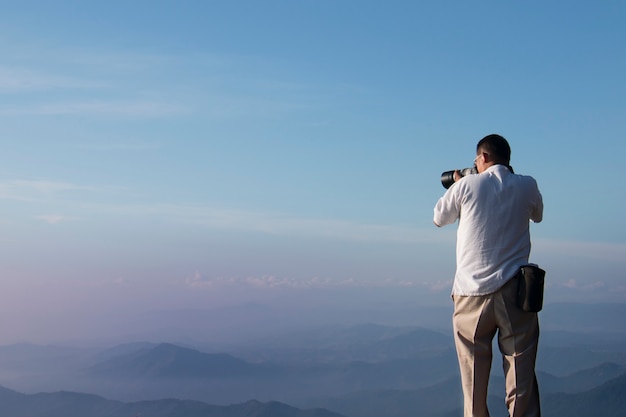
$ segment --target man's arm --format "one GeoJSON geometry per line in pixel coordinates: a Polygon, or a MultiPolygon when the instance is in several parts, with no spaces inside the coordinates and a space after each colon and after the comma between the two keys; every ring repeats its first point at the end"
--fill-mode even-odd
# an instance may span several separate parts
{"type": "Polygon", "coordinates": [[[460,212],[460,208],[456,202],[456,192],[452,186],[438,201],[434,208],[434,212],[433,221],[436,226],[439,227],[454,223],[458,219],[460,212]]]}
{"type": "Polygon", "coordinates": [[[535,181],[535,199],[531,209],[531,213],[530,217],[533,222],[538,223],[542,221],[543,217],[543,203],[542,196],[535,181]]]}

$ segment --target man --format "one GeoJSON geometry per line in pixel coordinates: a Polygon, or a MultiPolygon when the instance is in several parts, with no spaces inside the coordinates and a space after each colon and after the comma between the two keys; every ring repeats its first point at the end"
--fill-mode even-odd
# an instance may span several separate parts
{"type": "Polygon", "coordinates": [[[502,358],[506,384],[506,403],[511,417],[540,417],[539,393],[535,375],[535,364],[539,334],[537,313],[524,312],[516,305],[517,275],[521,266],[528,263],[531,246],[528,221],[541,222],[543,212],[543,201],[535,180],[531,177],[514,174],[509,164],[511,151],[508,142],[500,135],[493,134],[485,137],[477,143],[475,163],[478,174],[461,177],[455,170],[455,182],[438,201],[434,209],[434,223],[439,227],[458,221],[456,254],[457,262],[452,294],[454,304],[453,327],[464,396],[464,417],[488,417],[487,390],[492,359],[492,340],[496,333],[502,358]]]}

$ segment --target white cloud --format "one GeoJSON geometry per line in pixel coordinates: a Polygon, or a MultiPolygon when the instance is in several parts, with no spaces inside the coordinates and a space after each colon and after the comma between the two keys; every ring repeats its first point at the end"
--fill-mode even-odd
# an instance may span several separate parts
{"type": "Polygon", "coordinates": [[[439,281],[429,282],[425,283],[425,286],[429,289],[435,292],[438,292],[446,290],[451,291],[453,284],[453,280],[441,280],[439,281]]]}
{"type": "Polygon", "coordinates": [[[62,215],[56,214],[50,214],[48,215],[44,215],[36,216],[36,218],[45,222],[49,224],[58,224],[64,221],[68,221],[68,217],[62,215]]]}
{"type": "Polygon", "coordinates": [[[194,274],[184,279],[184,284],[191,287],[214,289],[229,287],[236,287],[266,289],[301,289],[344,288],[402,288],[417,287],[436,292],[451,288],[451,281],[433,283],[412,281],[404,279],[388,279],[382,280],[378,279],[366,280],[362,279],[321,277],[315,276],[304,279],[296,279],[271,275],[236,277],[211,277],[207,274],[196,271],[194,274]]]}
{"type": "Polygon", "coordinates": [[[575,279],[570,279],[564,282],[552,284],[546,284],[549,285],[553,285],[557,287],[563,287],[571,289],[581,290],[585,291],[603,289],[607,288],[607,284],[602,281],[598,281],[586,282],[581,284],[575,279]]]}
{"type": "Polygon", "coordinates": [[[192,287],[216,288],[231,287],[243,287],[264,288],[268,289],[275,288],[318,288],[336,286],[341,285],[341,282],[335,282],[329,279],[320,279],[316,277],[306,280],[297,280],[271,275],[238,277],[212,277],[197,271],[192,276],[185,279],[185,284],[192,287]]]}

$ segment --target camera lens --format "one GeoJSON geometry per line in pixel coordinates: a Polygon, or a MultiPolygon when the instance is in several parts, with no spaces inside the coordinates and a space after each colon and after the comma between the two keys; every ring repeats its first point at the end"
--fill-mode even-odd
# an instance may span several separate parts
{"type": "Polygon", "coordinates": [[[452,171],[446,171],[441,174],[441,182],[444,188],[448,189],[455,181],[454,180],[454,170],[450,170],[452,171]]]}
{"type": "MultiPolygon", "coordinates": [[[[455,182],[454,177],[455,169],[450,171],[446,171],[441,174],[441,182],[443,186],[447,189],[455,182]]],[[[458,170],[460,176],[463,177],[467,175],[479,173],[478,172],[475,166],[471,168],[464,168],[458,170]]]]}

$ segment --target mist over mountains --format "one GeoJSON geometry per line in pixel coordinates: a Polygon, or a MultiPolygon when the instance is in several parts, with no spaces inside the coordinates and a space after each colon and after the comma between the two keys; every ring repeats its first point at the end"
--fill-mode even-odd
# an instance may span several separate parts
{"type": "MultiPolygon", "coordinates": [[[[462,399],[456,357],[451,333],[447,328],[364,323],[348,325],[318,325],[286,330],[244,343],[223,344],[220,349],[205,343],[131,341],[127,343],[98,347],[22,344],[0,347],[0,405],[0,414],[16,417],[127,416],[140,412],[146,415],[178,417],[195,416],[254,417],[258,416],[399,417],[417,416],[432,417],[459,416],[462,399]]],[[[626,391],[626,330],[609,320],[595,320],[593,330],[583,325],[600,310],[624,316],[626,308],[622,305],[547,306],[541,317],[543,326],[537,367],[544,416],[582,415],[581,410],[594,410],[593,416],[615,416],[615,410],[623,410],[622,393],[626,391]],[[579,317],[581,332],[565,316],[579,317]]],[[[506,414],[503,400],[504,384],[500,361],[496,350],[489,390],[492,415],[506,414]]]]}
{"type": "Polygon", "coordinates": [[[113,357],[97,364],[88,370],[90,374],[106,377],[124,377],[154,379],[165,378],[223,378],[259,376],[278,372],[275,367],[251,364],[225,353],[205,353],[167,343],[163,343],[151,348],[144,348],[134,352],[113,357]]]}

